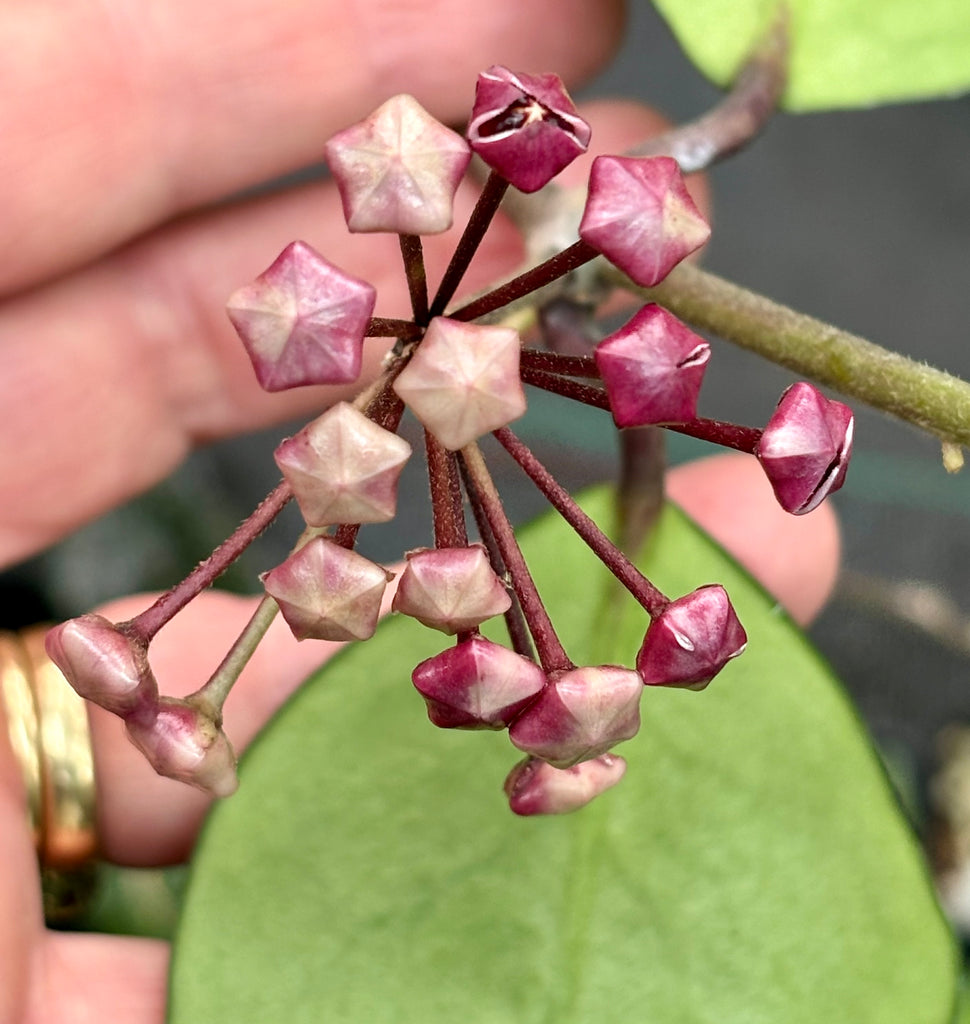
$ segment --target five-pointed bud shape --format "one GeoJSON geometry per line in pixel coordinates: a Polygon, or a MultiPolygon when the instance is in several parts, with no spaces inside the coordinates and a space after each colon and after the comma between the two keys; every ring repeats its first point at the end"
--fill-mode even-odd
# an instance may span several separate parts
{"type": "Polygon", "coordinates": [[[441,728],[489,729],[503,729],[530,703],[546,684],[545,674],[535,663],[502,646],[478,636],[474,636],[419,664],[412,673],[413,684],[426,700],[429,720],[441,728]]]}
{"type": "Polygon", "coordinates": [[[625,773],[627,765],[623,758],[612,754],[604,754],[596,758],[584,761],[565,769],[556,768],[541,759],[529,757],[518,763],[509,774],[504,785],[510,808],[517,815],[524,816],[568,813],[577,810],[620,781],[625,773]]]}
{"type": "Polygon", "coordinates": [[[676,161],[669,157],[635,158],[601,156],[594,161],[590,177],[588,196],[579,231],[580,237],[641,286],[649,287],[661,281],[681,260],[704,244],[710,236],[710,228],[691,198],[676,161]]]}
{"type": "Polygon", "coordinates": [[[799,515],[812,511],[830,494],[843,485],[851,454],[854,418],[851,409],[840,402],[828,399],[811,384],[800,382],[787,388],[764,430],[755,452],[771,484],[779,504],[788,512],[799,515]]]}
{"type": "Polygon", "coordinates": [[[392,232],[415,235],[438,234],[452,225],[454,194],[472,156],[465,139],[433,118],[411,95],[402,94],[389,99],[366,119],[334,135],[325,146],[326,159],[340,192],[347,226],[353,232],[392,232]]]}
{"type": "Polygon", "coordinates": [[[599,666],[572,669],[551,679],[536,701],[515,720],[510,728],[509,737],[516,747],[562,770],[605,753],[616,744],[635,735],[640,725],[639,705],[643,684],[638,673],[618,666],[599,666]]]}
{"type": "Polygon", "coordinates": [[[100,615],[86,614],[51,629],[44,638],[47,653],[80,696],[119,716],[125,716],[141,707],[153,704],[158,694],[156,682],[147,661],[147,649],[134,641],[115,625],[100,615]]]}
{"type": "Polygon", "coordinates": [[[470,630],[489,618],[505,612],[511,605],[510,595],[491,567],[486,552],[480,544],[459,548],[426,549],[410,553],[393,600],[392,610],[414,617],[425,625],[451,635],[470,630]]]}
{"type": "Polygon", "coordinates": [[[314,639],[341,641],[366,639],[373,635],[377,625],[384,591],[393,574],[362,556],[323,537],[316,537],[291,555],[280,565],[261,576],[265,590],[278,604],[283,616],[297,640],[314,639]]]}
{"type": "Polygon", "coordinates": [[[157,773],[192,785],[220,798],[231,795],[238,786],[235,755],[225,733],[204,713],[184,700],[162,697],[150,713],[130,715],[126,720],[126,728],[130,739],[146,757],[157,773]]]}
{"type": "Polygon", "coordinates": [[[637,658],[637,669],[646,685],[660,685],[702,690],[729,660],[741,654],[748,638],[722,585],[706,585],[670,603],[650,624],[637,658]]]}
{"type": "Polygon", "coordinates": [[[688,422],[696,417],[697,398],[710,355],[709,345],[666,310],[654,304],[647,304],[624,326],[601,342],[595,350],[595,359],[606,387],[615,424],[621,428],[652,424],[688,422]]]}
{"type": "Polygon", "coordinates": [[[475,101],[467,134],[472,149],[495,171],[522,192],[531,193],[541,188],[587,149],[591,133],[589,125],[579,115],[560,78],[554,74],[533,75],[516,73],[497,65],[481,73],[477,81],[475,101]]]}
{"type": "Polygon", "coordinates": [[[458,450],[484,434],[506,425],[526,412],[526,399],[519,375],[521,340],[515,329],[468,324],[438,316],[432,320],[424,337],[408,364],[393,383],[394,390],[438,441],[448,450],[458,450]]]}
{"type": "Polygon", "coordinates": [[[251,284],[237,290],[230,298],[226,310],[248,353],[260,385],[270,392],[301,386],[354,382],[361,373],[363,340],[375,305],[376,292],[373,286],[336,268],[303,241],[290,244],[269,268],[251,284]]]}
{"type": "Polygon", "coordinates": [[[284,440],[275,451],[276,462],[291,487],[306,523],[317,527],[335,524],[385,522],[395,515],[398,481],[401,471],[411,452],[411,447],[406,441],[375,423],[348,403],[338,403],[291,438],[284,440]]]}

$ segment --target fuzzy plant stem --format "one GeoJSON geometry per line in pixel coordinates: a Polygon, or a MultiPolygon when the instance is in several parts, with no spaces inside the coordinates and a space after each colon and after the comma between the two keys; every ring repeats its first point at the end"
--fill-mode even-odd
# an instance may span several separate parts
{"type": "Polygon", "coordinates": [[[414,319],[417,324],[428,323],[428,299],[427,282],[422,243],[420,236],[407,234],[400,234],[399,239],[414,319]]]}
{"type": "Polygon", "coordinates": [[[445,449],[427,429],[424,433],[434,525],[435,547],[440,548],[466,547],[468,542],[461,496],[456,456],[445,449]]]}
{"type": "Polygon", "coordinates": [[[412,321],[390,318],[372,317],[365,332],[365,337],[380,337],[397,338],[407,342],[419,339],[423,335],[424,329],[412,321]]]}
{"type": "Polygon", "coordinates": [[[534,641],[541,666],[546,673],[568,671],[575,667],[568,657],[557,635],[539,594],[506,514],[497,490],[477,444],[473,442],[461,449],[461,457],[477,492],[490,527],[494,535],[534,641]]]}
{"type": "Polygon", "coordinates": [[[608,538],[536,458],[531,451],[508,427],[493,432],[495,437],[536,485],[551,504],[612,573],[645,609],[652,618],[660,614],[669,604],[669,599],[644,576],[608,538]]]}
{"type": "Polygon", "coordinates": [[[601,374],[593,356],[579,356],[526,348],[520,352],[520,366],[560,375],[590,379],[599,379],[601,374]]]}

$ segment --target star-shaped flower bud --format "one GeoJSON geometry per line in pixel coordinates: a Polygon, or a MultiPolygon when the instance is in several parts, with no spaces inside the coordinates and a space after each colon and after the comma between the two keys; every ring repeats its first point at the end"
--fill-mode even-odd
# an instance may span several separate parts
{"type": "Polygon", "coordinates": [[[747,637],[724,588],[719,585],[706,585],[670,603],[650,624],[637,658],[637,669],[646,685],[660,685],[702,690],[729,660],[741,654],[746,645],[747,637]]]}
{"type": "Polygon", "coordinates": [[[615,424],[621,428],[652,424],[688,422],[696,417],[697,398],[710,355],[709,345],[666,310],[654,304],[647,304],[627,324],[601,342],[595,350],[595,358],[606,387],[615,424]]]}
{"type": "Polygon", "coordinates": [[[130,715],[126,720],[126,728],[130,739],[145,756],[158,774],[187,783],[218,797],[230,796],[238,786],[235,755],[225,733],[207,716],[184,700],[161,697],[151,713],[130,715]]]}
{"type": "Polygon", "coordinates": [[[363,339],[375,305],[376,292],[372,285],[346,273],[328,262],[307,244],[299,241],[290,244],[269,268],[251,284],[237,290],[230,298],[226,310],[248,353],[260,385],[271,392],[300,386],[354,382],[361,372],[363,339]]]}
{"type": "Polygon", "coordinates": [[[578,156],[587,150],[591,132],[589,124],[580,117],[560,78],[554,74],[531,75],[515,73],[504,67],[496,65],[481,73],[477,81],[475,101],[467,134],[471,147],[488,165],[520,191],[530,193],[539,190],[578,156]]]}
{"type": "Polygon", "coordinates": [[[487,729],[506,728],[519,712],[530,703],[546,684],[545,674],[534,662],[480,636],[475,636],[419,664],[412,673],[413,684],[426,700],[429,720],[441,728],[487,729]]]}
{"type": "Polygon", "coordinates": [[[122,630],[100,615],[86,614],[51,629],[45,639],[47,653],[80,696],[119,716],[124,716],[143,706],[154,704],[158,694],[156,682],[147,661],[147,653],[144,647],[132,641],[122,630]]]}
{"type": "Polygon", "coordinates": [[[362,556],[323,537],[316,537],[291,555],[280,565],[261,576],[266,592],[277,601],[283,616],[297,640],[312,638],[335,641],[362,640],[372,636],[377,626],[384,589],[393,574],[362,556]]]}
{"type": "Polygon", "coordinates": [[[415,235],[435,234],[449,229],[452,223],[454,194],[472,156],[466,140],[434,119],[411,95],[399,95],[391,98],[364,120],[334,135],[325,146],[326,158],[341,195],[346,222],[351,232],[392,232],[415,235]]]}
{"type": "Polygon", "coordinates": [[[599,666],[572,669],[551,680],[535,702],[516,719],[510,728],[509,737],[516,747],[562,770],[605,753],[616,744],[635,735],[640,725],[639,704],[643,686],[639,673],[617,666],[599,666]]]}
{"type": "Polygon", "coordinates": [[[612,754],[604,754],[596,758],[582,762],[565,769],[559,769],[540,759],[529,757],[518,763],[507,776],[504,786],[511,810],[517,815],[524,816],[568,813],[577,810],[620,781],[625,773],[627,765],[623,758],[612,754]]]}
{"type": "Polygon", "coordinates": [[[458,450],[484,434],[506,425],[526,412],[526,399],[519,375],[521,341],[515,329],[469,324],[438,316],[431,321],[425,336],[408,364],[394,382],[394,390],[438,441],[448,450],[458,450]]]}
{"type": "Polygon", "coordinates": [[[829,495],[842,486],[851,456],[854,418],[851,409],[840,402],[828,399],[810,384],[801,381],[787,388],[764,430],[755,452],[774,490],[777,500],[786,511],[795,514],[804,514],[813,510],[829,495]]]}
{"type": "Polygon", "coordinates": [[[376,424],[348,403],[338,403],[291,438],[284,440],[275,451],[276,462],[292,489],[305,521],[313,527],[337,524],[383,522],[394,518],[399,474],[412,449],[406,441],[376,424]]]}
{"type": "Polygon", "coordinates": [[[579,231],[580,237],[641,286],[649,287],[661,281],[681,260],[704,244],[710,236],[710,228],[690,197],[677,162],[669,157],[635,158],[601,156],[594,161],[590,177],[588,196],[579,231]]]}
{"type": "Polygon", "coordinates": [[[410,553],[395,594],[392,609],[415,618],[425,625],[451,635],[470,630],[489,618],[505,612],[512,603],[507,590],[490,566],[486,552],[480,544],[466,547],[425,550],[410,553]]]}

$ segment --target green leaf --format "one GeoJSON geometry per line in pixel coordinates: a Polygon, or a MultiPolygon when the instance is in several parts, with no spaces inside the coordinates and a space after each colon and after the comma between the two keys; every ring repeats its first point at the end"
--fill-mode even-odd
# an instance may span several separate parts
{"type": "MultiPolygon", "coordinates": [[[[952,1016],[956,980],[955,951],[933,899],[921,857],[853,711],[819,658],[773,602],[676,510],[667,510],[648,557],[651,574],[672,595],[715,580],[727,585],[750,635],[749,649],[703,693],[649,689],[644,695],[642,733],[621,748],[630,765],[624,782],[578,813],[558,818],[517,819],[506,809],[501,780],[518,757],[504,734],[435,731],[408,679],[412,665],[444,647],[444,638],[402,618],[385,625],[374,640],[349,649],[291,701],[242,762],[240,792],[215,810],[201,838],[174,954],[171,1020],[359,1024],[601,1024],[602,1020],[710,1024],[945,1024],[952,1016]]],[[[573,658],[632,662],[646,624],[629,599],[619,608],[597,595],[598,564],[559,520],[547,519],[526,533],[523,547],[573,658]]],[[[609,518],[608,496],[599,491],[585,504],[600,521],[609,518]]]]}
{"type": "MultiPolygon", "coordinates": [[[[789,85],[783,104],[791,111],[860,106],[957,94],[970,88],[970,4],[963,0],[789,0],[792,45],[789,85]]],[[[728,84],[773,17],[779,0],[654,0],[691,60],[707,75],[721,86],[728,84]]]]}

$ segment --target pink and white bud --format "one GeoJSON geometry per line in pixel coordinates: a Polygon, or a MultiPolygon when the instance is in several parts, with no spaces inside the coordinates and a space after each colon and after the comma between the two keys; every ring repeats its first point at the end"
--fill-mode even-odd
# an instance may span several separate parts
{"type": "Polygon", "coordinates": [[[475,636],[419,664],[412,673],[412,683],[425,699],[429,718],[433,724],[443,728],[484,729],[504,729],[533,700],[546,684],[545,674],[534,662],[480,636],[475,636]]]}
{"type": "Polygon", "coordinates": [[[828,399],[809,383],[799,381],[785,391],[763,432],[755,452],[771,484],[779,504],[788,512],[799,515],[812,511],[829,495],[841,487],[845,478],[852,449],[854,418],[850,408],[838,401],[828,399]]]}
{"type": "Polygon", "coordinates": [[[634,736],[640,727],[639,704],[643,686],[639,673],[617,666],[598,666],[573,669],[551,679],[536,701],[515,720],[509,730],[510,739],[516,747],[562,770],[605,753],[618,743],[634,736]]]}
{"type": "Polygon", "coordinates": [[[636,158],[601,156],[594,161],[590,177],[588,196],[579,231],[580,237],[641,286],[649,287],[661,281],[681,260],[704,244],[710,236],[710,227],[693,202],[676,161],[669,157],[636,158]]]}
{"type": "Polygon", "coordinates": [[[392,232],[415,235],[437,234],[452,227],[454,194],[472,156],[465,139],[433,118],[412,96],[402,94],[389,99],[366,119],[334,135],[325,146],[326,159],[339,189],[348,228],[353,232],[392,232]]]}
{"type": "Polygon", "coordinates": [[[130,739],[145,756],[158,774],[192,785],[216,797],[230,796],[238,786],[235,755],[225,733],[207,716],[184,700],[161,697],[153,714],[137,714],[126,718],[126,728],[130,739]]]}
{"type": "Polygon", "coordinates": [[[469,324],[441,317],[432,320],[424,337],[408,364],[394,382],[393,389],[435,438],[448,450],[458,450],[484,434],[507,425],[525,413],[526,399],[519,375],[521,340],[515,329],[469,324]]]}
{"type": "Polygon", "coordinates": [[[340,270],[304,242],[297,241],[286,247],[274,263],[251,284],[237,290],[230,298],[226,310],[250,357],[260,386],[271,392],[302,386],[354,382],[361,373],[363,342],[377,296],[373,286],[340,270]]]}
{"type": "Polygon", "coordinates": [[[466,547],[425,550],[410,553],[393,600],[392,610],[414,617],[427,626],[451,635],[470,630],[489,618],[506,612],[512,603],[509,592],[490,566],[487,554],[481,544],[466,547]]]}
{"type": "Polygon", "coordinates": [[[147,652],[144,646],[134,641],[114,624],[100,615],[86,614],[55,627],[46,634],[45,643],[47,653],[80,696],[117,715],[124,717],[139,708],[153,704],[158,695],[157,685],[147,661],[147,652]]]}
{"type": "Polygon", "coordinates": [[[622,757],[607,753],[564,769],[559,769],[540,759],[529,757],[518,763],[509,774],[504,785],[510,808],[516,815],[525,816],[569,813],[586,805],[599,795],[619,782],[625,773],[627,765],[622,757]]]}
{"type": "Polygon", "coordinates": [[[284,618],[297,640],[314,639],[337,641],[362,640],[371,637],[376,630],[384,591],[393,574],[362,556],[323,537],[316,537],[291,555],[280,565],[262,576],[265,590],[277,603],[284,618]]]}
{"type": "Polygon", "coordinates": [[[650,624],[637,658],[637,668],[646,686],[660,685],[702,690],[729,660],[742,654],[748,638],[722,585],[703,586],[683,597],[671,602],[650,624]]]}
{"type": "Polygon", "coordinates": [[[588,123],[580,117],[560,78],[554,74],[531,75],[513,72],[497,64],[478,76],[476,95],[467,135],[471,147],[491,168],[522,192],[531,193],[541,188],[587,149],[591,133],[588,123]]]}
{"type": "Polygon", "coordinates": [[[655,304],[646,304],[627,324],[600,342],[595,351],[595,359],[606,387],[615,424],[621,428],[655,424],[688,422],[696,418],[697,399],[710,354],[710,346],[665,309],[655,304]]]}
{"type": "Polygon", "coordinates": [[[338,403],[291,438],[284,440],[273,453],[277,464],[291,488],[305,520],[309,525],[319,527],[336,524],[384,522],[394,518],[400,472],[411,453],[411,447],[406,441],[375,423],[348,403],[338,403]]]}

